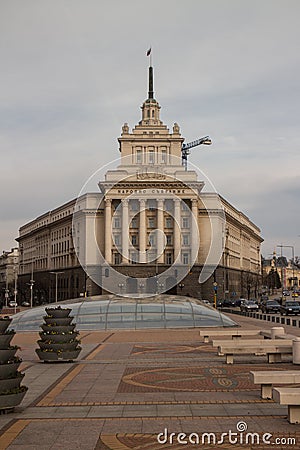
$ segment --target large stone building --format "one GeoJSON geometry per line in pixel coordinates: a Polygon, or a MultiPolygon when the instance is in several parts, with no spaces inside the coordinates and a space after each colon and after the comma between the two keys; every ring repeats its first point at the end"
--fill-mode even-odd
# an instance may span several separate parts
{"type": "Polygon", "coordinates": [[[107,171],[103,180],[98,183],[98,191],[87,193],[41,216],[20,228],[18,240],[20,247],[20,268],[19,287],[23,296],[28,294],[28,284],[33,279],[35,301],[54,301],[56,285],[59,299],[110,292],[122,295],[143,296],[161,292],[177,293],[203,298],[212,298],[215,291],[219,298],[257,293],[261,271],[260,245],[262,241],[259,228],[217,193],[205,191],[205,184],[196,168],[189,170],[182,165],[182,147],[184,139],[176,122],[170,131],[160,118],[160,107],[153,94],[153,70],[149,67],[149,97],[142,103],[142,119],[131,132],[126,122],[119,137],[120,163],[117,167],[107,171]]]}

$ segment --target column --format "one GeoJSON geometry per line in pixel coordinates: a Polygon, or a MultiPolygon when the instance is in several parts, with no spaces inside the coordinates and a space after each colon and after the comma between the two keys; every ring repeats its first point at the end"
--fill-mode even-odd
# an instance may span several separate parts
{"type": "Polygon", "coordinates": [[[164,200],[158,198],[157,203],[157,235],[157,262],[160,263],[164,263],[164,209],[163,211],[164,204],[164,200]]]}
{"type": "Polygon", "coordinates": [[[146,256],[147,240],[147,236],[146,215],[146,202],[143,198],[139,200],[140,204],[139,223],[139,263],[146,263],[146,256]]]}
{"type": "Polygon", "coordinates": [[[112,260],[112,246],[111,225],[111,199],[106,198],[105,201],[105,258],[108,263],[111,264],[112,260]]]}
{"type": "Polygon", "coordinates": [[[197,199],[192,199],[192,204],[191,225],[191,262],[195,261],[195,263],[197,262],[199,249],[199,243],[200,239],[198,225],[198,203],[197,199]]]}
{"type": "Polygon", "coordinates": [[[181,248],[181,200],[175,197],[174,202],[174,262],[176,263],[180,263],[181,261],[181,256],[180,252],[181,248]]]}
{"type": "Polygon", "coordinates": [[[128,264],[128,260],[129,254],[128,252],[129,248],[129,222],[128,203],[129,203],[127,199],[122,199],[122,263],[124,264],[128,264]]]}

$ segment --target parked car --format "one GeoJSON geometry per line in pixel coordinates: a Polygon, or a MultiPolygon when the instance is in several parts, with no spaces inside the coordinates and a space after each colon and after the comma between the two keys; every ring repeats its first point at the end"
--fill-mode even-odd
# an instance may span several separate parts
{"type": "Polygon", "coordinates": [[[298,315],[300,312],[300,304],[296,301],[286,301],[284,305],[282,305],[280,309],[280,312],[283,316],[283,314],[287,315],[292,314],[298,315]]]}
{"type": "Polygon", "coordinates": [[[241,303],[240,308],[241,311],[257,311],[258,309],[258,305],[254,302],[249,300],[245,300],[245,301],[241,303]]]}
{"type": "Polygon", "coordinates": [[[261,311],[264,313],[279,313],[280,311],[281,305],[275,300],[269,300],[261,305],[261,311]]]}
{"type": "Polygon", "coordinates": [[[298,297],[298,293],[296,292],[292,292],[292,297],[294,298],[298,297]]]}
{"type": "Polygon", "coordinates": [[[290,294],[289,290],[283,290],[282,293],[283,296],[290,296],[290,294]]]}
{"type": "Polygon", "coordinates": [[[238,299],[234,300],[234,306],[239,307],[241,303],[242,299],[238,299]]]}
{"type": "Polygon", "coordinates": [[[235,300],[229,299],[225,299],[223,300],[222,301],[222,305],[226,307],[232,307],[236,306],[235,304],[235,300]]]}
{"type": "Polygon", "coordinates": [[[23,301],[21,304],[21,306],[25,307],[29,307],[30,305],[30,303],[26,301],[23,301]]]}
{"type": "Polygon", "coordinates": [[[10,300],[12,301],[9,301],[8,306],[11,307],[17,307],[18,306],[17,302],[13,301],[15,300],[10,300]]]}
{"type": "Polygon", "coordinates": [[[204,299],[200,300],[203,301],[201,302],[208,305],[212,305],[211,304],[209,301],[209,300],[204,299]]]}

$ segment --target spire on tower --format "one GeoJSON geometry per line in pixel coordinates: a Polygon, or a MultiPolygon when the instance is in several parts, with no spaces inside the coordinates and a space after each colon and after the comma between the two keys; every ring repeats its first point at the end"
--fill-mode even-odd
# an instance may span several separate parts
{"type": "Polygon", "coordinates": [[[153,69],[150,65],[149,70],[149,84],[148,99],[152,99],[154,98],[153,83],[153,69]]]}
{"type": "Polygon", "coordinates": [[[152,62],[152,58],[151,51],[152,53],[152,48],[150,47],[146,55],[150,57],[149,68],[149,86],[148,95],[148,99],[154,99],[153,82],[153,71],[152,62]]]}

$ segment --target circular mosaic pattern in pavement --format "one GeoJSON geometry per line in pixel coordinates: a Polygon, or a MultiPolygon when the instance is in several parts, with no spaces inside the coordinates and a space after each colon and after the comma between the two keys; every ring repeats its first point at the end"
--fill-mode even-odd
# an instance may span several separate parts
{"type": "Polygon", "coordinates": [[[249,381],[249,368],[235,367],[177,367],[152,369],[146,368],[127,368],[122,378],[118,391],[119,393],[132,392],[146,392],[169,391],[193,391],[197,392],[206,391],[243,390],[256,389],[258,388],[249,381]]]}

